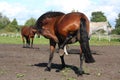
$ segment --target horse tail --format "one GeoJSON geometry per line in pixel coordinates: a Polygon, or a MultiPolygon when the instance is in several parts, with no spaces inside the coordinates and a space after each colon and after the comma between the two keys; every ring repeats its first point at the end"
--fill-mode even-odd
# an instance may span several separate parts
{"type": "Polygon", "coordinates": [[[87,25],[86,20],[86,18],[81,18],[80,21],[80,41],[82,52],[84,55],[86,64],[87,63],[91,63],[95,62],[95,61],[91,53],[89,45],[89,39],[87,30],[87,26],[85,25],[87,25]]]}

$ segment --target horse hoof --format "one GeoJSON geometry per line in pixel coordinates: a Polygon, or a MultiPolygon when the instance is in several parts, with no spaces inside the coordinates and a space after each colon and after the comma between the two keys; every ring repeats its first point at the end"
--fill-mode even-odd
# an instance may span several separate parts
{"type": "Polygon", "coordinates": [[[77,76],[81,76],[86,72],[82,71],[78,71],[78,72],[77,76]]]}
{"type": "Polygon", "coordinates": [[[93,59],[89,60],[85,60],[86,63],[94,63],[96,61],[93,59]]]}
{"type": "Polygon", "coordinates": [[[51,69],[52,68],[47,67],[46,66],[45,71],[49,71],[50,73],[51,69]]]}
{"type": "Polygon", "coordinates": [[[82,76],[83,74],[82,73],[78,73],[77,76],[82,76]]]}
{"type": "Polygon", "coordinates": [[[65,65],[61,67],[61,70],[65,69],[65,65]]]}

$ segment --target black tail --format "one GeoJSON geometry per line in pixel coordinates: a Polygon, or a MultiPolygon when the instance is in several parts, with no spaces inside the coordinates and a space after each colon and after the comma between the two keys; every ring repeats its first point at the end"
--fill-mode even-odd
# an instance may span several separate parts
{"type": "Polygon", "coordinates": [[[86,20],[85,19],[81,19],[80,30],[80,42],[82,51],[84,54],[86,64],[87,63],[91,63],[95,62],[95,61],[91,53],[89,45],[89,40],[88,33],[86,27],[86,20]]]}

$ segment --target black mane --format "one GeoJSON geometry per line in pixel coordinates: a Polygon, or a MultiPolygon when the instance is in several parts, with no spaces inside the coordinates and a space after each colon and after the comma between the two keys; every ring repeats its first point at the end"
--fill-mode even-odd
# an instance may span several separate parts
{"type": "Polygon", "coordinates": [[[47,12],[40,16],[38,20],[41,21],[46,18],[49,18],[59,16],[64,15],[64,13],[62,12],[56,12],[51,11],[47,12]]]}
{"type": "Polygon", "coordinates": [[[39,17],[36,23],[36,27],[39,28],[37,27],[41,27],[42,23],[42,22],[44,19],[53,17],[60,16],[64,15],[66,13],[60,12],[56,12],[50,11],[45,13],[39,17]]]}

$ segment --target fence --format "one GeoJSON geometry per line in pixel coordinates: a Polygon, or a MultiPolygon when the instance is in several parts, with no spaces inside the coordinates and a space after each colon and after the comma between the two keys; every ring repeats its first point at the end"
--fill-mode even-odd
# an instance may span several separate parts
{"type": "MultiPolygon", "coordinates": [[[[17,37],[15,38],[20,37],[21,37],[21,34],[19,33],[0,33],[0,36],[5,37],[17,37]]],[[[35,38],[39,36],[35,35],[35,38]]]]}
{"type": "Polygon", "coordinates": [[[99,41],[105,39],[109,41],[109,42],[113,39],[120,39],[120,35],[111,34],[111,35],[97,34],[99,35],[92,35],[91,38],[97,38],[99,41]]]}
{"type": "MultiPolygon", "coordinates": [[[[109,41],[109,42],[113,39],[120,39],[120,35],[112,35],[114,34],[110,35],[100,34],[94,34],[96,35],[92,35],[91,38],[97,38],[99,41],[105,39],[109,41]]],[[[17,37],[15,38],[20,37],[21,37],[21,34],[19,33],[0,33],[0,36],[5,37],[17,37]]],[[[37,36],[38,35],[35,35],[35,39],[37,36]]]]}

